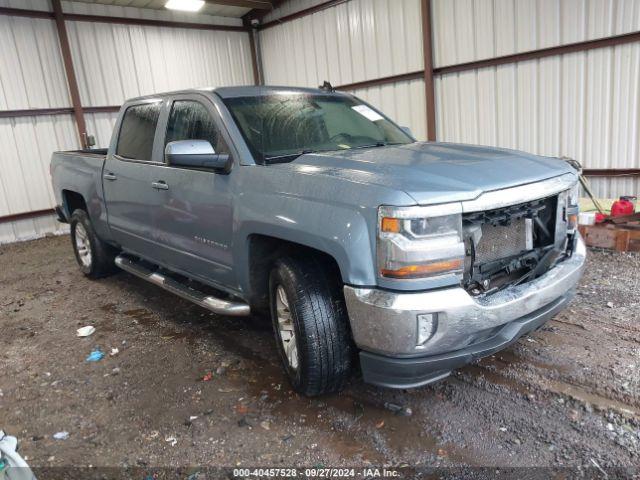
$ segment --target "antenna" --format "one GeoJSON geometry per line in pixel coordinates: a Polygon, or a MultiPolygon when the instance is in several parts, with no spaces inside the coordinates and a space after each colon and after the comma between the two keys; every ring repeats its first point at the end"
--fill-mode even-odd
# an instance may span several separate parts
{"type": "Polygon", "coordinates": [[[332,86],[330,82],[325,80],[323,84],[320,86],[318,87],[322,90],[332,93],[336,91],[334,87],[332,86]]]}

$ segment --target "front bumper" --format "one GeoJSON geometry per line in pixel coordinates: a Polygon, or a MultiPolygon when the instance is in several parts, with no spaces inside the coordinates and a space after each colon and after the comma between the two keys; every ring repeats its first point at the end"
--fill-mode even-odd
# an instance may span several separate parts
{"type": "Polygon", "coordinates": [[[582,239],[578,237],[573,255],[551,269],[544,275],[527,283],[511,287],[486,297],[473,297],[460,287],[415,293],[403,293],[374,289],[345,286],[344,290],[354,341],[361,350],[360,357],[364,380],[369,383],[398,388],[413,387],[426,384],[447,376],[451,370],[478,358],[489,355],[513,343],[522,335],[539,327],[564,307],[572,297],[583,270],[587,252],[582,239]],[[434,324],[432,337],[422,345],[417,345],[418,330],[417,315],[433,314],[434,324]]]}

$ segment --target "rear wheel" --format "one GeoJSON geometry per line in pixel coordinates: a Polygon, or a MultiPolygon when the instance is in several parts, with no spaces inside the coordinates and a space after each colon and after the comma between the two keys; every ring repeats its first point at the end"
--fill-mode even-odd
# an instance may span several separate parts
{"type": "Polygon", "coordinates": [[[82,272],[89,278],[99,278],[114,273],[116,269],[114,262],[116,254],[116,250],[112,247],[103,241],[96,235],[90,220],[87,214],[84,210],[77,209],[73,213],[70,220],[70,232],[72,245],[77,262],[82,272]]]}
{"type": "Polygon", "coordinates": [[[278,349],[285,370],[294,389],[304,395],[313,396],[340,391],[351,375],[353,360],[353,351],[344,299],[336,274],[319,259],[312,256],[283,258],[277,262],[270,274],[269,285],[271,316],[278,349]]]}

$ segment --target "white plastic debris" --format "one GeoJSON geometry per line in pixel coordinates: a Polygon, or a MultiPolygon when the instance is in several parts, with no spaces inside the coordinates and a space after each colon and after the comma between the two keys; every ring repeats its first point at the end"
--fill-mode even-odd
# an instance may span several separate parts
{"type": "Polygon", "coordinates": [[[65,431],[60,431],[62,432],[58,432],[53,435],[53,438],[57,440],[65,440],[69,438],[69,432],[65,431]]]}
{"type": "Polygon", "coordinates": [[[165,438],[165,442],[170,443],[170,444],[173,448],[177,443],[177,439],[175,437],[171,436],[165,438]]]}
{"type": "Polygon", "coordinates": [[[114,347],[115,348],[112,348],[110,352],[110,356],[114,356],[118,354],[119,353],[119,349],[114,347]]]}
{"type": "Polygon", "coordinates": [[[85,326],[78,329],[77,330],[77,336],[80,337],[87,337],[94,333],[96,329],[92,326],[88,325],[90,326],[85,326]]]}
{"type": "Polygon", "coordinates": [[[15,480],[36,480],[36,478],[26,462],[16,451],[18,443],[16,437],[8,436],[0,429],[0,457],[3,467],[0,471],[0,478],[15,480]]]}

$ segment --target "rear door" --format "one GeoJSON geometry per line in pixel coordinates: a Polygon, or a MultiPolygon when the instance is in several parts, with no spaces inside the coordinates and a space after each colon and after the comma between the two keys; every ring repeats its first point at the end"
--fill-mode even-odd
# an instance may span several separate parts
{"type": "Polygon", "coordinates": [[[161,99],[129,105],[124,112],[116,142],[107,158],[103,171],[103,183],[109,226],[113,237],[123,248],[151,259],[154,251],[153,208],[158,202],[157,191],[151,187],[152,166],[162,165],[162,154],[159,150],[162,134],[157,134],[157,126],[162,108],[161,99]]]}
{"type": "MultiPolygon", "coordinates": [[[[165,190],[156,191],[161,196],[155,228],[158,236],[158,247],[163,263],[196,278],[216,285],[227,286],[235,285],[232,267],[232,252],[231,248],[233,213],[230,183],[234,174],[221,174],[211,170],[180,167],[166,165],[161,169],[154,169],[155,176],[152,181],[166,186],[165,190]]],[[[166,135],[162,142],[163,148],[169,142],[181,140],[206,140],[210,142],[216,153],[230,153],[228,137],[213,105],[207,97],[195,94],[175,96],[168,103],[168,118],[166,124],[166,135]]]]}

